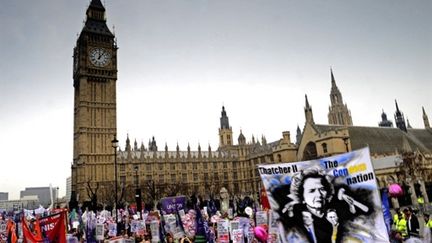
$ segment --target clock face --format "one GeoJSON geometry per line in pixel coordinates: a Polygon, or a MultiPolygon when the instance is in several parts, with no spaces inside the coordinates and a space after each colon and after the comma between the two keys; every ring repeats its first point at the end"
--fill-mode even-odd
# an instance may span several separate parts
{"type": "Polygon", "coordinates": [[[111,56],[110,52],[103,48],[94,48],[90,50],[89,55],[90,62],[95,66],[99,67],[103,67],[109,64],[111,57],[111,56]]]}

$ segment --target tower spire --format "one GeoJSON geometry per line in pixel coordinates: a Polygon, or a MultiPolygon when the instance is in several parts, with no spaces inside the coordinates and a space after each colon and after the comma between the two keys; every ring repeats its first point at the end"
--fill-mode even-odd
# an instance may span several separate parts
{"type": "Polygon", "coordinates": [[[305,108],[310,108],[309,102],[308,101],[307,94],[305,94],[305,108]]]}
{"type": "Polygon", "coordinates": [[[297,123],[296,138],[296,144],[299,145],[300,143],[301,138],[302,134],[301,130],[300,129],[298,124],[297,123]]]}
{"type": "Polygon", "coordinates": [[[412,128],[412,126],[411,126],[408,118],[408,116],[406,120],[407,122],[407,128],[412,128]]]}
{"type": "Polygon", "coordinates": [[[306,122],[308,122],[312,124],[314,124],[314,122],[312,108],[309,104],[308,99],[306,93],[305,95],[305,107],[304,109],[306,122]]]}
{"type": "Polygon", "coordinates": [[[424,107],[422,107],[423,115],[423,119],[425,128],[430,128],[430,125],[427,114],[426,113],[424,107]]]}
{"type": "Polygon", "coordinates": [[[331,78],[331,85],[330,98],[331,104],[329,108],[328,119],[328,123],[330,124],[343,125],[349,126],[347,125],[352,125],[352,118],[349,110],[346,104],[343,103],[343,100],[342,95],[337,86],[336,83],[333,72],[332,68],[330,68],[331,78]]]}
{"type": "Polygon", "coordinates": [[[385,112],[384,111],[383,109],[382,112],[381,117],[382,119],[380,123],[379,121],[379,126],[382,127],[393,127],[393,126],[392,122],[387,119],[387,116],[385,112]]]}
{"type": "Polygon", "coordinates": [[[395,116],[394,114],[396,126],[400,129],[405,132],[407,132],[407,129],[405,121],[403,114],[399,109],[398,104],[396,99],[395,98],[395,103],[396,109],[395,116]]]}
{"type": "Polygon", "coordinates": [[[337,88],[334,76],[332,69],[333,68],[330,68],[331,73],[331,77],[332,89],[334,86],[337,90],[337,88]]]}
{"type": "Polygon", "coordinates": [[[396,112],[399,113],[400,113],[400,112],[396,98],[395,100],[396,112]]]}
{"type": "Polygon", "coordinates": [[[220,120],[219,137],[220,137],[220,147],[229,146],[233,145],[232,140],[232,129],[229,125],[229,120],[224,106],[222,106],[222,108],[220,120]]]}
{"type": "Polygon", "coordinates": [[[92,0],[86,12],[87,20],[91,19],[105,22],[105,9],[103,5],[100,0],[92,0]]]}

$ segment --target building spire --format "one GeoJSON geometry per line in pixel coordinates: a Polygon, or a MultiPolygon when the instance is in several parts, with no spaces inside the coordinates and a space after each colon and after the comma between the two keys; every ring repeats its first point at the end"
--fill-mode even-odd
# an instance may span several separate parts
{"type": "Polygon", "coordinates": [[[301,138],[302,134],[301,130],[298,124],[297,123],[296,138],[296,144],[299,145],[300,143],[301,138]]]}
{"type": "Polygon", "coordinates": [[[426,113],[424,107],[422,107],[423,115],[423,119],[425,128],[430,128],[430,125],[427,114],[426,113]]]}
{"type": "Polygon", "coordinates": [[[335,103],[340,103],[342,104],[343,102],[341,94],[336,84],[336,83],[332,69],[332,68],[330,69],[331,73],[331,98],[335,98],[334,103],[332,99],[332,106],[335,103]],[[337,97],[334,97],[335,96],[337,97]]]}
{"type": "Polygon", "coordinates": [[[309,102],[308,101],[307,94],[305,94],[305,108],[310,108],[309,102]]]}
{"type": "Polygon", "coordinates": [[[131,151],[131,147],[130,142],[129,135],[127,132],[126,146],[125,150],[127,151],[131,151]]]}
{"type": "Polygon", "coordinates": [[[229,126],[229,119],[225,110],[225,108],[226,107],[222,106],[221,116],[220,121],[221,129],[227,129],[231,128],[229,126]]]}
{"type": "Polygon", "coordinates": [[[396,112],[399,113],[400,113],[400,112],[397,101],[395,98],[396,112]]]}
{"type": "Polygon", "coordinates": [[[394,114],[396,126],[400,129],[405,132],[407,132],[407,130],[405,120],[403,114],[399,109],[398,104],[396,98],[395,101],[396,109],[395,116],[394,114]]]}
{"type": "Polygon", "coordinates": [[[379,126],[382,127],[393,127],[393,126],[392,122],[387,119],[387,116],[385,112],[384,111],[383,109],[382,112],[381,117],[382,119],[380,123],[379,121],[379,126]]]}
{"type": "Polygon", "coordinates": [[[407,120],[407,128],[410,128],[411,130],[412,126],[410,124],[408,117],[407,116],[406,122],[407,120]]]}
{"type": "Polygon", "coordinates": [[[330,98],[331,104],[329,108],[328,119],[328,123],[333,125],[343,125],[347,126],[352,125],[352,118],[349,110],[346,104],[343,103],[343,97],[336,84],[332,68],[330,68],[331,76],[331,85],[330,98]]]}
{"type": "Polygon", "coordinates": [[[330,69],[331,73],[331,77],[332,89],[333,87],[337,88],[334,76],[332,69],[331,67],[330,69]]]}
{"type": "Polygon", "coordinates": [[[314,124],[312,109],[312,108],[309,104],[308,99],[306,93],[305,96],[305,106],[304,110],[305,114],[306,122],[308,122],[312,124],[314,124]]]}
{"type": "Polygon", "coordinates": [[[101,21],[105,22],[105,9],[103,5],[100,0],[92,0],[86,12],[87,20],[91,19],[94,20],[101,21]]]}
{"type": "Polygon", "coordinates": [[[220,121],[219,135],[220,141],[219,146],[222,147],[227,146],[231,146],[232,144],[232,130],[229,124],[229,120],[224,106],[222,106],[220,121]]]}
{"type": "Polygon", "coordinates": [[[105,10],[104,6],[103,5],[100,0],[92,0],[89,6],[90,7],[97,8],[105,10]]]}

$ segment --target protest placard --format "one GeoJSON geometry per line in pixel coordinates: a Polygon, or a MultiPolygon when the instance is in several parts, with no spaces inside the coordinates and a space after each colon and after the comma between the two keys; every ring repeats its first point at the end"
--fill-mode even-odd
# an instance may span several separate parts
{"type": "Polygon", "coordinates": [[[104,224],[96,224],[95,234],[96,236],[96,240],[104,240],[104,224]]]}
{"type": "Polygon", "coordinates": [[[152,242],[159,242],[160,238],[159,240],[159,234],[160,230],[159,229],[159,221],[157,220],[152,220],[150,224],[150,228],[152,237],[152,242]]]}
{"type": "Polygon", "coordinates": [[[232,230],[232,242],[235,243],[242,243],[244,242],[243,231],[242,229],[236,229],[232,230]]]}
{"type": "Polygon", "coordinates": [[[267,211],[257,211],[256,214],[256,225],[259,226],[268,226],[268,220],[267,211]]]}
{"type": "Polygon", "coordinates": [[[309,241],[326,242],[338,241],[379,242],[389,242],[388,236],[383,217],[381,202],[374,171],[372,165],[368,147],[347,153],[310,161],[257,165],[272,209],[279,215],[278,221],[281,225],[279,233],[282,237],[282,242],[305,242],[309,241]]]}
{"type": "Polygon", "coordinates": [[[228,243],[229,241],[229,221],[225,219],[219,219],[217,222],[218,241],[220,243],[228,243]]]}
{"type": "Polygon", "coordinates": [[[114,223],[109,223],[108,226],[108,236],[112,237],[117,235],[117,225],[114,223]]]}

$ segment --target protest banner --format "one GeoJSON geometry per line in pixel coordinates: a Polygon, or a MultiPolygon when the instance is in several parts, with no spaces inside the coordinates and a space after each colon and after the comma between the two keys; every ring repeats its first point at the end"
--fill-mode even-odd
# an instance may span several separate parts
{"type": "Polygon", "coordinates": [[[232,231],[232,242],[235,243],[244,243],[243,230],[241,229],[235,229],[233,230],[232,231]]]}
{"type": "Polygon", "coordinates": [[[256,214],[256,226],[264,226],[268,227],[268,220],[267,211],[257,211],[256,214]]]}
{"type": "Polygon", "coordinates": [[[219,219],[217,222],[218,241],[220,243],[228,243],[229,241],[229,225],[228,227],[229,221],[226,219],[219,219]]]}
{"type": "Polygon", "coordinates": [[[282,242],[330,242],[334,241],[383,242],[389,242],[386,226],[384,222],[380,196],[377,186],[368,148],[316,160],[288,163],[257,165],[272,209],[279,215],[280,233],[282,242]]]}
{"type": "Polygon", "coordinates": [[[104,240],[104,224],[96,224],[95,234],[96,238],[96,240],[104,240]]]}
{"type": "Polygon", "coordinates": [[[175,239],[178,239],[182,237],[184,233],[181,228],[179,224],[179,222],[175,214],[167,214],[163,216],[165,223],[165,230],[167,233],[171,233],[175,239]]]}
{"type": "Polygon", "coordinates": [[[250,227],[247,229],[248,230],[243,232],[246,234],[247,242],[253,242],[254,238],[255,240],[255,236],[254,229],[251,227],[250,227]]]}
{"type": "Polygon", "coordinates": [[[279,216],[275,211],[271,210],[268,211],[269,219],[269,227],[268,231],[269,235],[268,243],[280,242],[279,239],[278,231],[278,226],[277,224],[279,216]]]}
{"type": "Polygon", "coordinates": [[[59,243],[66,242],[66,217],[67,211],[59,211],[58,213],[52,214],[46,217],[40,218],[39,221],[40,226],[46,237],[48,238],[49,242],[57,242],[59,243]]]}
{"type": "Polygon", "coordinates": [[[146,225],[144,220],[140,220],[137,228],[136,235],[141,236],[143,236],[145,234],[146,230],[146,225]]]}
{"type": "Polygon", "coordinates": [[[108,226],[108,236],[113,237],[117,235],[117,224],[115,223],[109,223],[108,226]]]}
{"type": "Polygon", "coordinates": [[[150,224],[150,228],[152,237],[152,242],[158,242],[160,241],[159,236],[160,232],[159,227],[159,221],[157,220],[152,220],[150,224]]]}
{"type": "Polygon", "coordinates": [[[184,196],[178,196],[174,197],[166,197],[161,199],[161,208],[162,214],[169,214],[176,213],[180,210],[185,209],[186,201],[186,197],[184,196]]]}
{"type": "Polygon", "coordinates": [[[130,230],[132,233],[136,233],[138,230],[139,225],[139,221],[137,220],[132,220],[130,226],[131,224],[130,228],[131,226],[130,230]]]}
{"type": "MultiPolygon", "coordinates": [[[[229,223],[229,227],[231,238],[231,240],[234,240],[234,236],[233,231],[236,230],[240,229],[240,224],[239,220],[231,220],[229,223]]],[[[244,230],[242,229],[241,229],[242,231],[244,230]]]]}

